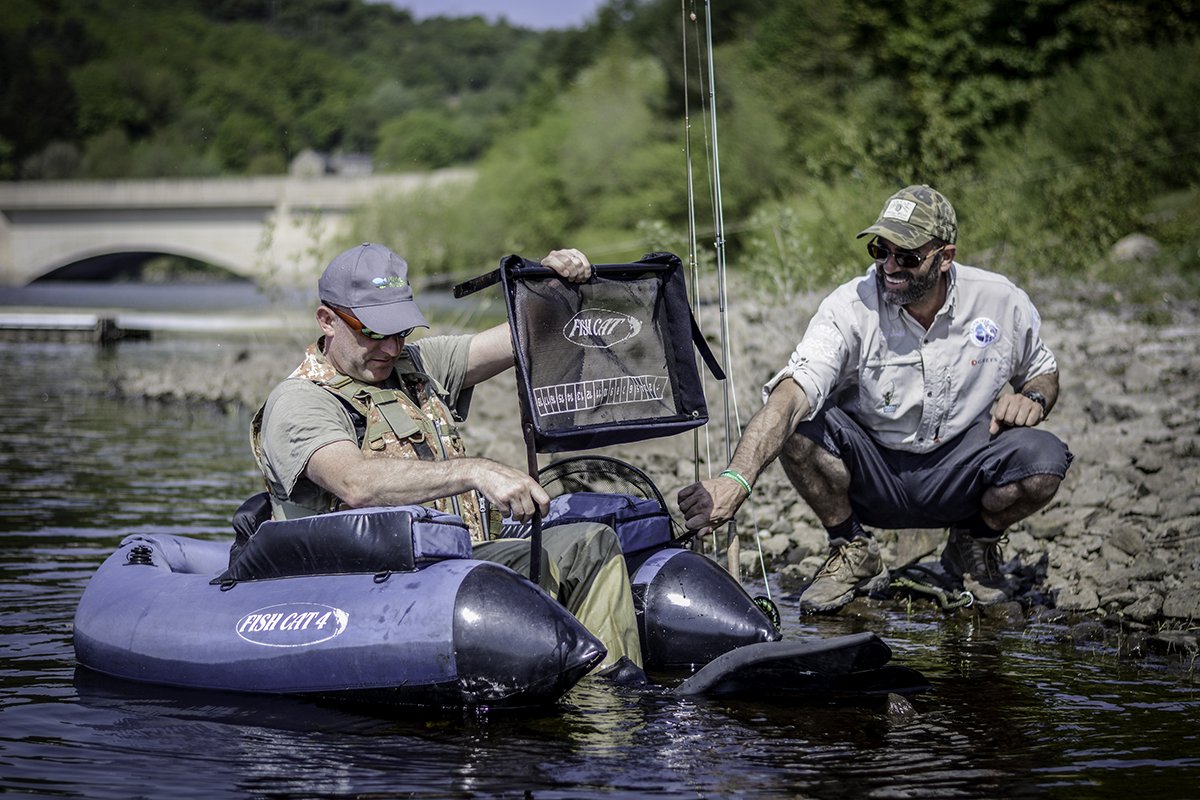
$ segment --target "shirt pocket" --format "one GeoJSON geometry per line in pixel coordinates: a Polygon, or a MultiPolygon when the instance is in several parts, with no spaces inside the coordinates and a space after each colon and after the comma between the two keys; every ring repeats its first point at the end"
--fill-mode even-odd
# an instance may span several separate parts
{"type": "MultiPolygon", "coordinates": [[[[999,395],[1012,377],[1017,366],[1015,362],[1016,350],[1009,339],[1002,338],[983,348],[968,344],[966,352],[969,357],[964,384],[959,393],[968,405],[977,406],[982,403],[990,405],[999,395]]],[[[978,412],[978,407],[971,410],[978,412]]]]}
{"type": "Polygon", "coordinates": [[[924,382],[922,361],[919,352],[905,355],[889,355],[867,359],[860,370],[859,391],[859,409],[883,417],[897,419],[903,416],[915,407],[919,413],[924,382]]]}

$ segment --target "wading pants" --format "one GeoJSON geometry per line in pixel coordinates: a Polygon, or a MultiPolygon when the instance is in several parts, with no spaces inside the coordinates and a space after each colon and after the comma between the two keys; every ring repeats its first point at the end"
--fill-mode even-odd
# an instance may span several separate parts
{"type": "MultiPolygon", "coordinates": [[[[541,585],[605,645],[609,653],[597,670],[605,669],[624,656],[641,668],[642,660],[629,577],[616,535],[610,527],[599,523],[574,523],[542,529],[543,552],[541,585]]],[[[529,539],[501,539],[474,545],[473,553],[476,558],[502,564],[525,576],[529,574],[529,539]]]]}

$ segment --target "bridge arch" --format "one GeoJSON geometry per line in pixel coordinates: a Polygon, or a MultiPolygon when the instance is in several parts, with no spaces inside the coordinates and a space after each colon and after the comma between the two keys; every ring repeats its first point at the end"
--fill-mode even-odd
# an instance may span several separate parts
{"type": "Polygon", "coordinates": [[[319,273],[327,248],[339,236],[352,209],[380,195],[409,193],[436,185],[473,180],[472,170],[452,169],[424,173],[351,177],[336,176],[44,182],[0,183],[0,284],[22,285],[85,259],[125,253],[159,253],[182,256],[209,263],[261,284],[294,282],[319,273]]]}
{"type": "Polygon", "coordinates": [[[229,260],[225,254],[213,249],[182,247],[175,243],[165,246],[160,243],[130,243],[122,245],[85,248],[59,256],[56,261],[34,266],[30,273],[29,283],[45,279],[56,280],[106,280],[129,275],[140,270],[145,263],[159,256],[177,257],[203,263],[213,268],[219,273],[228,273],[231,278],[250,280],[257,280],[254,274],[229,260]]]}

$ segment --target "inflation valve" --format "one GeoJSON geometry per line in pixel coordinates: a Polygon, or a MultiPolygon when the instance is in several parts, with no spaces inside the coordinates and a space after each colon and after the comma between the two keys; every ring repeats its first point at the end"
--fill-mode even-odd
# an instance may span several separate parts
{"type": "Polygon", "coordinates": [[[133,547],[129,552],[127,559],[127,565],[154,565],[152,548],[144,544],[140,544],[133,547]]]}

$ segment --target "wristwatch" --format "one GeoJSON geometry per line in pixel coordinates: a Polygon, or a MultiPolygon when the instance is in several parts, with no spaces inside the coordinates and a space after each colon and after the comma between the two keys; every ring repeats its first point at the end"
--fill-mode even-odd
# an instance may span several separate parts
{"type": "Polygon", "coordinates": [[[1022,395],[1032,400],[1041,406],[1043,418],[1046,416],[1048,403],[1046,397],[1041,393],[1034,391],[1023,391],[1022,395]]]}

